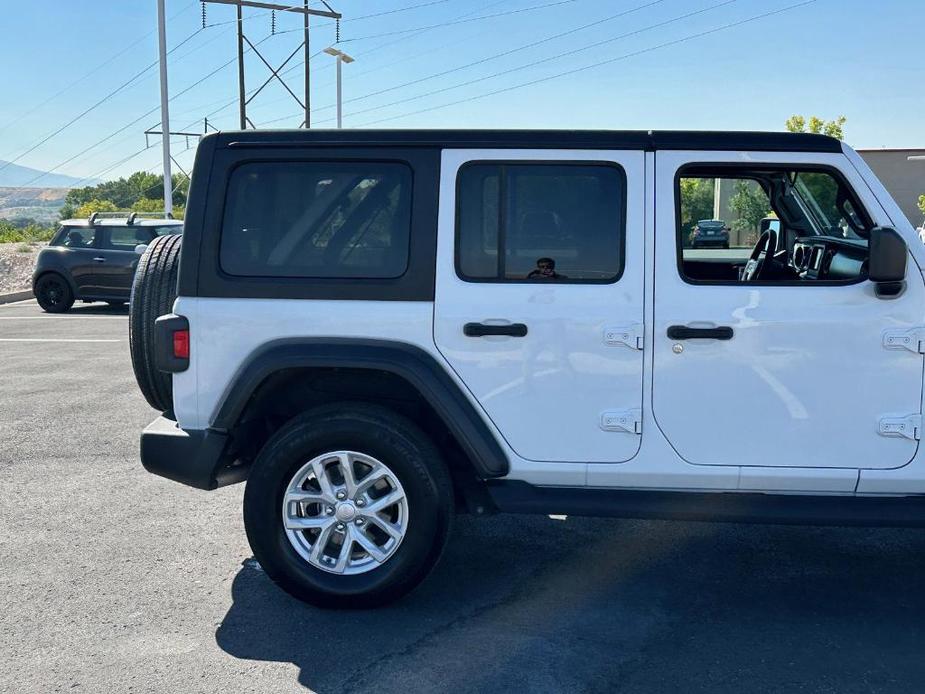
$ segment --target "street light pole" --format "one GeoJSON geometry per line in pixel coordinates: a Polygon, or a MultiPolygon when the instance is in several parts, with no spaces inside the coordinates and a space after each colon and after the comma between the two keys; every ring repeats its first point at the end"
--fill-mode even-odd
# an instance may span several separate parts
{"type": "Polygon", "coordinates": [[[164,212],[166,217],[170,217],[172,213],[172,190],[169,117],[168,98],[167,63],[165,16],[165,0],[157,0],[158,30],[159,42],[160,88],[161,110],[161,121],[163,160],[164,212]]]}
{"type": "Polygon", "coordinates": [[[333,47],[328,47],[323,51],[337,60],[336,69],[336,107],[337,129],[342,128],[342,63],[353,63],[355,59],[343,52],[333,47]]]}

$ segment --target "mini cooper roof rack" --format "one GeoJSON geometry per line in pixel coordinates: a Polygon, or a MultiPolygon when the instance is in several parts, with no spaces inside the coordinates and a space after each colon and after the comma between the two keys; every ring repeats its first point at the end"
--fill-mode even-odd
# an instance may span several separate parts
{"type": "MultiPolygon", "coordinates": [[[[160,213],[138,212],[93,212],[88,219],[88,224],[94,224],[97,220],[106,219],[118,219],[127,218],[127,225],[131,225],[140,217],[157,219],[164,217],[160,213]]],[[[174,219],[173,214],[168,214],[166,219],[174,219]]]]}

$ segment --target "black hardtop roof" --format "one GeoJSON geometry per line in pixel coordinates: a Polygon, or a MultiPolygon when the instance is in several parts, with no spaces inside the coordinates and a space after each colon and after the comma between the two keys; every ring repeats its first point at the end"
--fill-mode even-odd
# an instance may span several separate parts
{"type": "Polygon", "coordinates": [[[841,141],[828,136],[804,133],[727,131],[646,131],[590,130],[447,130],[440,129],[388,130],[347,129],[339,130],[299,129],[295,130],[265,130],[225,131],[207,136],[219,147],[279,147],[324,146],[478,148],[544,148],[656,150],[789,151],[841,153],[841,141]]]}

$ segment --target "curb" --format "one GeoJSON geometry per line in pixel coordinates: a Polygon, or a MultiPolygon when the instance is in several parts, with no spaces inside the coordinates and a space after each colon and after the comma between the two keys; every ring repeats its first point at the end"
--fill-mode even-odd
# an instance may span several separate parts
{"type": "Polygon", "coordinates": [[[0,304],[5,304],[31,299],[34,297],[32,290],[31,289],[12,293],[0,294],[0,304]]]}

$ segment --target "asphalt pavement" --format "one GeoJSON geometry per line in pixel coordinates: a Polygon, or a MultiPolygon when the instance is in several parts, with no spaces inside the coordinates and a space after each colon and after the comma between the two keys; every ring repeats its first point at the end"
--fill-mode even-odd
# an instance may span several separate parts
{"type": "Polygon", "coordinates": [[[302,605],[276,588],[253,562],[241,523],[242,484],[210,493],[192,490],[145,473],[138,462],[138,433],[157,414],[146,405],[133,380],[128,352],[126,312],[101,305],[79,305],[66,316],[47,315],[30,302],[0,306],[0,691],[9,692],[320,692],[834,692],[913,692],[925,689],[925,531],[914,530],[814,528],[533,517],[458,518],[443,560],[423,586],[395,606],[364,612],[326,611],[302,605]]]}

